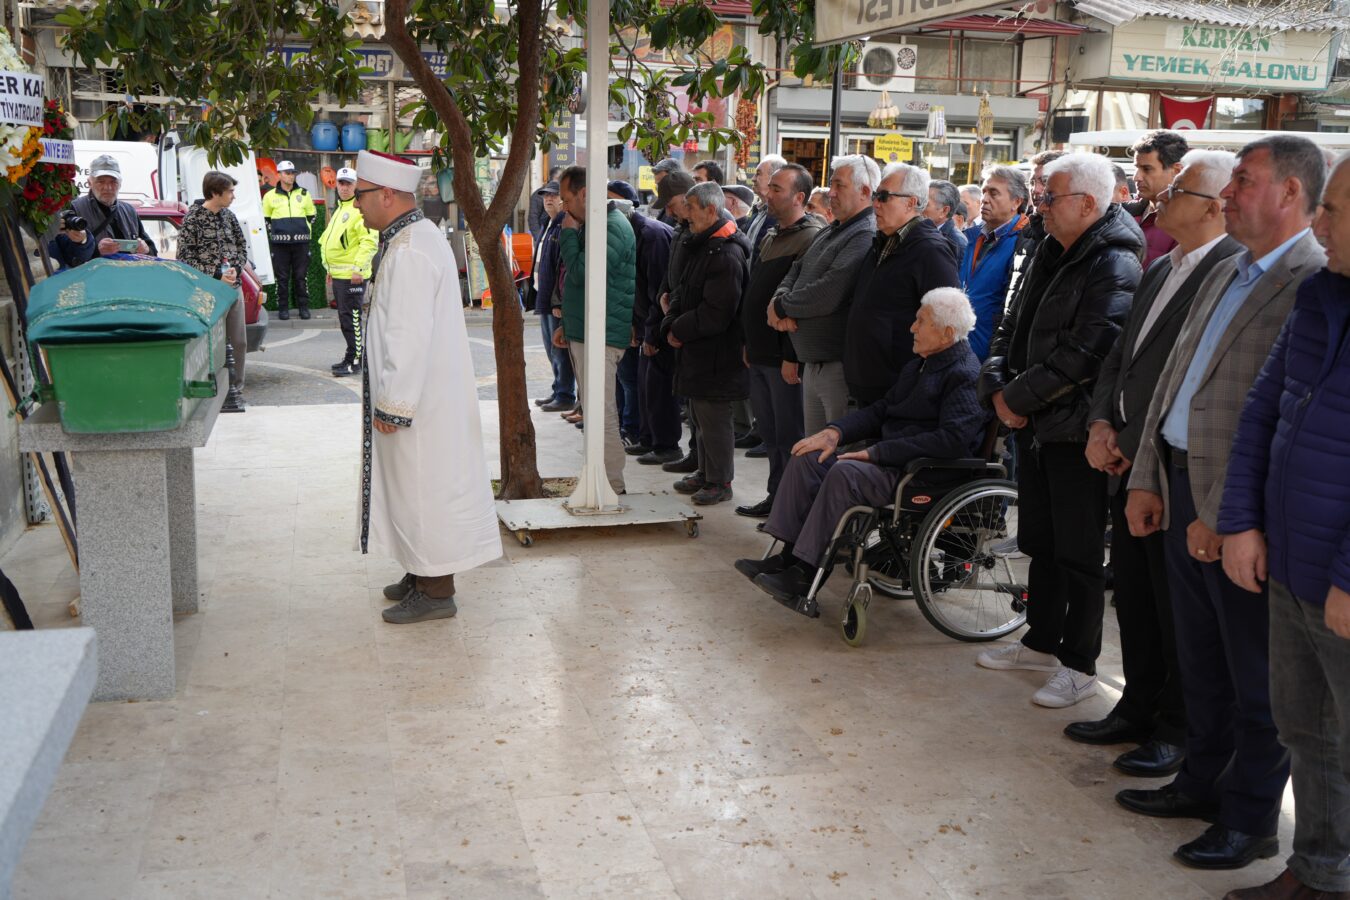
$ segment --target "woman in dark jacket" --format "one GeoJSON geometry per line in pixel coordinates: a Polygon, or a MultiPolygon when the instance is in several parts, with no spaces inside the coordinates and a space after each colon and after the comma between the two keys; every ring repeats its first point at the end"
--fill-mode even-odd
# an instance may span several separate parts
{"type": "Polygon", "coordinates": [[[676,483],[676,490],[693,495],[693,502],[704,506],[730,499],[734,465],[734,436],[732,422],[732,401],[745,400],[749,393],[748,373],[743,360],[744,340],[739,318],[740,300],[748,277],[750,244],[725,215],[721,187],[710,182],[694,186],[688,194],[689,235],[684,238],[685,267],[680,290],[660,328],[668,344],[677,350],[675,392],[690,399],[690,410],[698,429],[699,470],[676,483]]]}

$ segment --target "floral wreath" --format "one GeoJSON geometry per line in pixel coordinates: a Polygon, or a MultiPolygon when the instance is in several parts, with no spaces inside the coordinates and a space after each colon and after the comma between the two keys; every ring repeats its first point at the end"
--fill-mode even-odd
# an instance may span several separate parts
{"type": "MultiPolygon", "coordinates": [[[[77,168],[73,165],[38,163],[44,154],[42,138],[70,141],[73,137],[73,129],[68,117],[57,101],[49,100],[44,103],[44,125],[37,127],[0,123],[0,191],[0,200],[12,198],[21,217],[39,234],[46,231],[54,214],[65,206],[76,193],[75,182],[77,168]]],[[[6,29],[0,28],[0,71],[30,71],[14,47],[6,29]]]]}

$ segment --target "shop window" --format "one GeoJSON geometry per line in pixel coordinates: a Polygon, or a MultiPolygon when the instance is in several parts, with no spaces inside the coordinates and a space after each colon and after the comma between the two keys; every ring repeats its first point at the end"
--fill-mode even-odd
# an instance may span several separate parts
{"type": "Polygon", "coordinates": [[[1265,100],[1250,98],[1219,97],[1216,102],[1214,113],[1214,128],[1221,129],[1262,130],[1265,124],[1265,100]]]}
{"type": "Polygon", "coordinates": [[[1014,94],[1015,64],[1015,50],[1012,44],[1004,41],[968,40],[962,42],[960,93],[989,91],[991,95],[1010,95],[1014,94]]]}

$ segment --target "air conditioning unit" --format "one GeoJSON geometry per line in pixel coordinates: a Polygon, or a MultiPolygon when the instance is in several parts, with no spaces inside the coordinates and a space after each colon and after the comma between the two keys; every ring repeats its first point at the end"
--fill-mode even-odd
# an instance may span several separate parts
{"type": "Polygon", "coordinates": [[[896,44],[892,43],[865,41],[862,45],[855,71],[857,89],[866,90],[914,93],[917,68],[918,48],[905,43],[896,44]]]}

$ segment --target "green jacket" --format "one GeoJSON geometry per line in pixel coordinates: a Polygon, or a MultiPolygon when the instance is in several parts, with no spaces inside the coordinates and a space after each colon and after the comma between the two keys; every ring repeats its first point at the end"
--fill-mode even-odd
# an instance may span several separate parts
{"type": "MultiPolygon", "coordinates": [[[[608,209],[606,221],[607,238],[606,341],[607,346],[625,349],[630,346],[632,331],[632,317],[636,288],[636,241],[632,227],[623,214],[611,205],[608,209]]],[[[565,273],[562,324],[567,341],[584,341],[585,315],[585,289],[584,226],[576,229],[563,229],[560,236],[560,251],[565,273]]]]}

